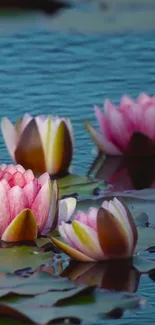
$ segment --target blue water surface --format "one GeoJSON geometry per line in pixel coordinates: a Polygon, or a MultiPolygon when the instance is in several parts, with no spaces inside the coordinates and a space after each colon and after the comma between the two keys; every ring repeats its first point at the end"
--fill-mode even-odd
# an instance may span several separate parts
{"type": "MultiPolygon", "coordinates": [[[[136,98],[140,92],[147,92],[151,94],[155,93],[155,33],[135,34],[105,35],[99,34],[87,35],[71,33],[48,32],[41,29],[36,29],[11,34],[6,36],[0,35],[0,118],[7,116],[14,122],[26,112],[36,115],[41,113],[70,117],[73,123],[76,143],[75,152],[73,163],[73,169],[75,173],[86,174],[92,159],[91,153],[94,146],[85,130],[83,123],[87,119],[97,126],[94,115],[93,108],[94,103],[103,106],[103,101],[108,97],[117,104],[123,94],[128,94],[136,98]]],[[[102,323],[109,324],[113,323],[133,325],[154,324],[155,320],[155,283],[143,275],[138,291],[138,295],[148,298],[148,307],[142,310],[130,313],[126,313],[121,320],[107,320],[102,323]]],[[[1,135],[0,136],[0,158],[1,162],[11,162],[1,135]]]]}

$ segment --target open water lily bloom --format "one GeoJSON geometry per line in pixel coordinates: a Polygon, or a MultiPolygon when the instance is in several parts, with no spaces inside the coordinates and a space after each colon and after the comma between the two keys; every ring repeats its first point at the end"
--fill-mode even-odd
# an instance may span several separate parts
{"type": "Polygon", "coordinates": [[[34,118],[29,114],[25,114],[21,119],[17,121],[15,127],[7,117],[3,118],[1,122],[1,126],[3,137],[9,152],[14,162],[22,165],[26,169],[32,169],[35,174],[40,174],[46,172],[53,176],[66,173],[70,165],[72,159],[73,149],[73,133],[72,126],[70,120],[66,118],[62,118],[47,116],[38,116],[34,118]]]}
{"type": "Polygon", "coordinates": [[[116,198],[108,202],[105,200],[99,209],[94,208],[90,208],[87,213],[80,211],[76,215],[71,225],[64,222],[59,226],[59,231],[64,242],[52,237],[53,243],[72,258],[81,261],[93,261],[115,259],[127,258],[133,255],[137,240],[138,235],[136,226],[130,212],[124,203],[116,198]]]}
{"type": "Polygon", "coordinates": [[[56,181],[52,182],[50,180],[49,174],[47,173],[42,174],[39,178],[35,178],[32,170],[26,170],[20,165],[10,165],[2,164],[0,167],[0,196],[1,200],[0,211],[0,238],[4,241],[9,242],[13,242],[27,240],[35,240],[38,234],[45,234],[54,229],[63,221],[67,221],[71,217],[76,205],[76,198],[69,198],[58,201],[58,186],[56,181]]]}
{"type": "Polygon", "coordinates": [[[107,155],[118,155],[141,156],[148,156],[155,155],[155,96],[149,96],[145,93],[141,93],[135,102],[132,98],[127,96],[123,96],[118,107],[111,102],[111,101],[107,99],[104,104],[104,111],[103,113],[99,107],[95,106],[95,112],[100,128],[100,132],[96,131],[97,130],[86,121],[86,127],[95,143],[101,151],[107,155]]]}

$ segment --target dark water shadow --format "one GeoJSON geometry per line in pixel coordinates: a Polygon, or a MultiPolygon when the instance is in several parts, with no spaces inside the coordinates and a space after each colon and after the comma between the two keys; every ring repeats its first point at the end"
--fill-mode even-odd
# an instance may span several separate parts
{"type": "Polygon", "coordinates": [[[93,175],[95,178],[103,180],[112,185],[112,191],[122,191],[135,189],[140,190],[148,188],[155,188],[155,157],[147,158],[130,158],[120,156],[116,157],[106,157],[100,153],[95,159],[88,172],[88,175],[93,175]]]}
{"type": "Polygon", "coordinates": [[[107,289],[108,290],[120,292],[120,291],[133,293],[137,291],[139,284],[140,274],[137,270],[133,268],[132,264],[132,260],[120,260],[116,261],[100,262],[85,263],[73,261],[70,261],[69,265],[66,267],[60,275],[62,277],[66,277],[71,280],[74,281],[77,285],[81,285],[96,286],[99,288],[107,289]]]}
{"type": "Polygon", "coordinates": [[[69,2],[68,4],[67,1],[55,0],[11,0],[1,0],[0,3],[0,11],[8,11],[12,12],[16,10],[37,11],[42,11],[46,13],[51,15],[55,14],[59,11],[66,8],[70,8],[69,2]]]}

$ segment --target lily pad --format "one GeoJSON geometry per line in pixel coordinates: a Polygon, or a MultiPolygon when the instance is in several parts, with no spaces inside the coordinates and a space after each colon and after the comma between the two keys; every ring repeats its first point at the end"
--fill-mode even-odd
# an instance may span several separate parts
{"type": "Polygon", "coordinates": [[[155,246],[155,228],[149,227],[138,227],[138,240],[136,248],[136,252],[138,253],[147,249],[152,246],[155,246]]]}
{"type": "Polygon", "coordinates": [[[74,284],[70,281],[57,277],[52,277],[49,273],[45,272],[38,272],[27,278],[23,278],[18,276],[12,275],[1,275],[0,280],[0,295],[1,297],[6,295],[12,293],[20,295],[34,295],[44,293],[51,290],[57,291],[61,291],[69,289],[75,288],[75,284],[74,284]]]}
{"type": "Polygon", "coordinates": [[[147,214],[143,212],[141,213],[137,213],[139,214],[134,215],[134,219],[137,226],[145,226],[149,225],[149,218],[147,214]]]}
{"type": "MultiPolygon", "coordinates": [[[[85,287],[77,296],[77,292],[75,289],[75,295],[71,294],[70,298],[68,297],[61,299],[57,305],[53,304],[53,294],[48,295],[46,300],[45,297],[37,297],[30,299],[26,301],[21,301],[21,303],[0,303],[0,316],[8,314],[13,317],[19,318],[23,320],[32,321],[36,324],[44,325],[51,321],[61,320],[68,319],[72,319],[80,321],[94,322],[105,317],[108,313],[118,308],[125,310],[129,310],[137,308],[144,304],[145,300],[136,296],[135,294],[115,293],[109,292],[107,291],[103,292],[99,291],[91,292],[87,291],[85,287]]],[[[69,294],[67,292],[66,296],[69,294]]]]}
{"type": "Polygon", "coordinates": [[[139,256],[134,256],[133,259],[133,264],[136,269],[141,273],[147,273],[151,271],[155,270],[155,261],[151,260],[145,259],[139,256]]]}
{"type": "Polygon", "coordinates": [[[85,176],[75,175],[68,175],[63,178],[59,179],[58,182],[60,189],[60,196],[66,196],[70,195],[75,194],[78,196],[83,196],[85,197],[94,195],[99,193],[100,190],[105,188],[106,186],[104,182],[103,181],[99,181],[85,176]]]}
{"type": "Polygon", "coordinates": [[[27,267],[31,267],[34,270],[41,266],[41,265],[51,263],[52,257],[51,251],[50,253],[40,253],[39,249],[31,247],[21,246],[22,247],[18,247],[6,248],[0,249],[0,262],[1,260],[0,267],[0,272],[13,272],[17,270],[18,269],[22,269],[27,267]]]}

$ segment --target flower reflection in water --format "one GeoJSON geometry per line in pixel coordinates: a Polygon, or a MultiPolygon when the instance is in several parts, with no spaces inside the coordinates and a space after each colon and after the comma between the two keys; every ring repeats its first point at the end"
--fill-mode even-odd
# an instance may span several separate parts
{"type": "Polygon", "coordinates": [[[75,281],[77,285],[90,285],[90,286],[94,285],[100,288],[106,289],[114,291],[128,292],[133,293],[137,291],[139,283],[140,278],[140,274],[137,270],[132,267],[132,260],[116,260],[118,261],[99,262],[93,263],[89,263],[91,262],[86,263],[71,261],[64,271],[60,274],[62,277],[66,277],[73,281],[75,281]]]}
{"type": "Polygon", "coordinates": [[[135,159],[124,157],[106,157],[100,153],[95,159],[92,164],[88,172],[88,175],[94,175],[96,179],[101,179],[108,183],[112,185],[112,191],[121,191],[130,190],[134,189],[139,190],[147,188],[155,188],[155,157],[147,158],[142,158],[144,159],[136,158],[135,159]]]}

